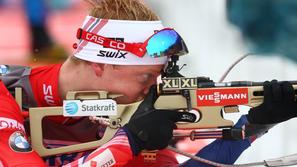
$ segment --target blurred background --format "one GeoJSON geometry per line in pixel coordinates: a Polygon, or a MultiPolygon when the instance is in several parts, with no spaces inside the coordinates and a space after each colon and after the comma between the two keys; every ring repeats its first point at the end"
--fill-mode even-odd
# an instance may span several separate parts
{"type": "Polygon", "coordinates": [[[73,52],[72,46],[76,41],[75,35],[77,30],[81,25],[84,18],[87,14],[86,4],[81,0],[62,0],[64,1],[56,0],[0,0],[0,55],[0,63],[13,64],[23,64],[37,65],[55,62],[60,62],[73,52]]]}
{"type": "MultiPolygon", "coordinates": [[[[160,16],[166,26],[175,28],[184,39],[190,52],[189,54],[180,58],[180,64],[187,64],[181,71],[186,77],[207,76],[217,82],[231,64],[246,53],[257,53],[256,57],[251,55],[242,61],[230,72],[225,81],[245,80],[254,81],[262,81],[275,79],[282,80],[297,80],[297,53],[296,49],[297,39],[297,1],[293,0],[218,0],[161,0],[147,0],[148,5],[160,16]]],[[[87,14],[85,3],[80,0],[5,0],[0,0],[0,64],[16,64],[36,66],[51,62],[59,62],[73,52],[72,45],[76,40],[75,36],[77,28],[81,25],[84,18],[87,14]]],[[[243,163],[277,157],[295,153],[297,149],[296,134],[297,119],[294,119],[276,126],[265,135],[254,142],[252,146],[242,154],[236,163],[243,163]]],[[[236,121],[241,114],[247,111],[247,107],[242,107],[242,112],[238,114],[229,114],[225,116],[236,121]]],[[[197,149],[210,141],[201,141],[197,149]]],[[[179,147],[185,147],[182,143],[179,147]]],[[[179,159],[183,161],[184,157],[179,159]]]]}
{"type": "MultiPolygon", "coordinates": [[[[246,53],[257,53],[257,56],[250,56],[241,61],[230,73],[224,81],[248,80],[251,81],[262,81],[275,79],[282,80],[297,80],[297,54],[296,50],[297,42],[297,1],[293,0],[221,0],[164,0],[160,1],[156,0],[150,0],[149,3],[155,11],[159,14],[166,25],[174,28],[178,31],[185,41],[190,52],[180,59],[180,64],[188,64],[183,68],[182,73],[188,77],[207,76],[215,81],[219,81],[221,77],[233,62],[234,62],[246,53]]],[[[266,134],[254,142],[251,147],[242,154],[236,163],[244,163],[282,156],[296,152],[297,148],[296,135],[297,118],[278,125],[272,129],[266,134]]],[[[239,116],[247,111],[248,107],[241,107],[241,114],[225,114],[226,118],[236,121],[239,116]]]]}

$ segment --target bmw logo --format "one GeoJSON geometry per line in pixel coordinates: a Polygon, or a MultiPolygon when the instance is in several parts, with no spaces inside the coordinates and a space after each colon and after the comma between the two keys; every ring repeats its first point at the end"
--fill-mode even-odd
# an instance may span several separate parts
{"type": "Polygon", "coordinates": [[[0,65],[0,76],[3,75],[7,74],[9,71],[9,67],[6,65],[0,65]]]}
{"type": "Polygon", "coordinates": [[[70,115],[72,115],[76,114],[78,110],[78,106],[76,102],[70,102],[66,104],[65,107],[66,112],[70,115]]]}
{"type": "Polygon", "coordinates": [[[12,133],[9,139],[9,144],[12,149],[13,150],[17,152],[31,152],[32,150],[32,149],[30,145],[26,139],[23,133],[19,131],[12,133]]]}

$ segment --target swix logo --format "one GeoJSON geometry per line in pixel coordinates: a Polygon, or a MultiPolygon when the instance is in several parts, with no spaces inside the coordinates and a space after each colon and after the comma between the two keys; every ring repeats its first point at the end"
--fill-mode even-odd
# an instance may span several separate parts
{"type": "Polygon", "coordinates": [[[220,106],[225,105],[223,106],[230,105],[240,105],[247,104],[248,102],[248,88],[224,88],[220,89],[200,89],[196,91],[197,99],[197,105],[200,106],[220,106]]]}
{"type": "MultiPolygon", "coordinates": [[[[110,58],[121,58],[126,59],[125,54],[126,56],[127,52],[121,51],[119,50],[115,52],[111,51],[99,50],[99,53],[96,55],[98,56],[110,58]]],[[[120,42],[124,42],[124,38],[120,38],[116,37],[117,38],[107,38],[109,39],[116,40],[114,41],[120,42]]],[[[116,46],[115,45],[111,48],[125,49],[122,47],[120,46],[122,45],[116,46]]],[[[113,43],[110,44],[113,45],[113,43]]],[[[120,44],[122,43],[117,43],[120,44]]],[[[106,48],[105,46],[104,48],[106,48]]]]}
{"type": "Polygon", "coordinates": [[[48,105],[52,106],[55,105],[54,99],[53,97],[52,86],[50,85],[47,86],[46,84],[43,84],[43,89],[44,99],[48,105]]]}
{"type": "Polygon", "coordinates": [[[110,58],[119,58],[119,59],[121,58],[126,59],[125,54],[126,56],[127,52],[123,52],[118,50],[118,51],[115,52],[111,51],[107,51],[101,50],[100,49],[99,54],[96,55],[98,56],[110,58]]]}

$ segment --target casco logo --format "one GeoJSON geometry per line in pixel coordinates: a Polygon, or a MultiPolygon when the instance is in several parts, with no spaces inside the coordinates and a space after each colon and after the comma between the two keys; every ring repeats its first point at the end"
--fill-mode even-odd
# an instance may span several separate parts
{"type": "Polygon", "coordinates": [[[97,56],[111,58],[126,59],[125,54],[126,56],[127,52],[123,52],[119,51],[119,50],[115,52],[111,51],[109,51],[99,50],[99,54],[98,52],[97,56]]]}
{"type": "Polygon", "coordinates": [[[7,65],[0,65],[0,76],[3,75],[7,74],[9,71],[9,69],[7,65]]]}
{"type": "Polygon", "coordinates": [[[65,107],[66,112],[70,115],[72,115],[76,114],[78,110],[78,106],[76,102],[70,102],[66,104],[65,107]]]}

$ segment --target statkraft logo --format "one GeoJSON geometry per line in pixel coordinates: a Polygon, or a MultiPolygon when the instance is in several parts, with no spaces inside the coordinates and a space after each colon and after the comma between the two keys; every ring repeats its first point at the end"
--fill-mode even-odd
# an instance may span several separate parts
{"type": "Polygon", "coordinates": [[[111,99],[103,99],[101,100],[82,100],[84,101],[76,100],[64,100],[63,103],[63,115],[66,116],[112,116],[117,115],[117,105],[115,101],[111,99]]]}
{"type": "Polygon", "coordinates": [[[249,101],[248,94],[248,89],[246,88],[227,88],[223,89],[199,89],[196,91],[197,99],[197,105],[200,106],[211,106],[240,105],[248,104],[248,99],[249,101]]]}
{"type": "Polygon", "coordinates": [[[66,113],[68,113],[70,115],[75,115],[78,111],[78,106],[76,102],[70,102],[66,103],[65,107],[66,113]]]}

